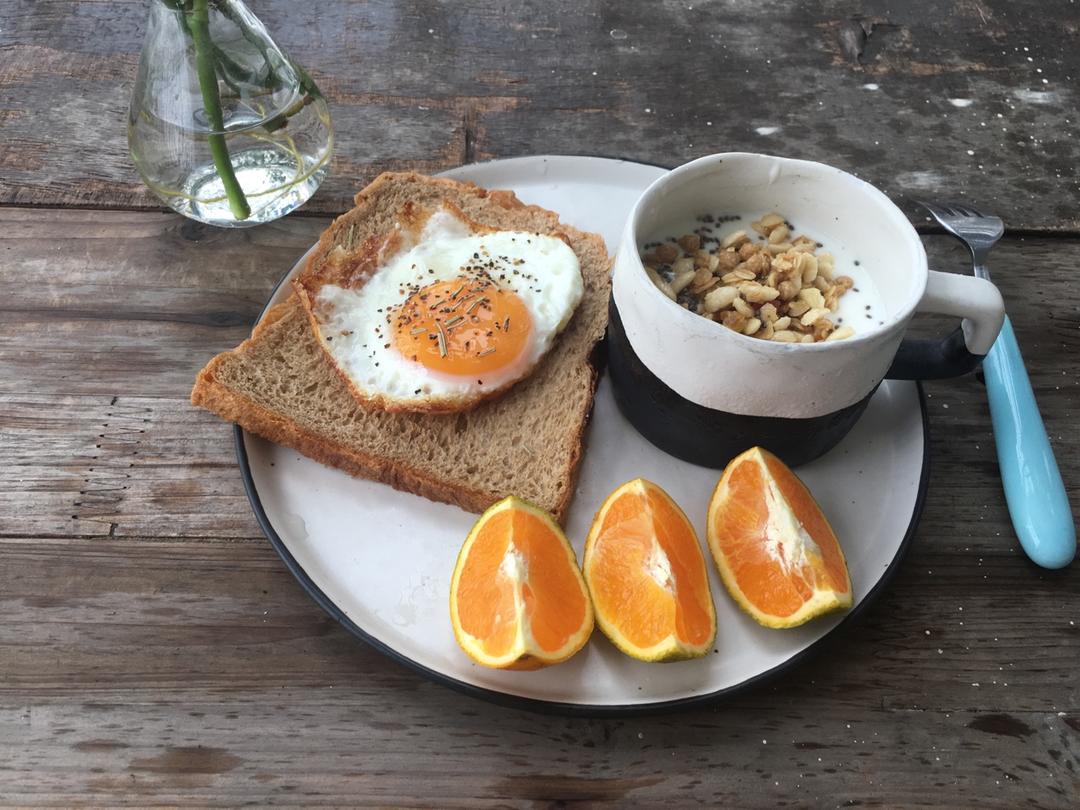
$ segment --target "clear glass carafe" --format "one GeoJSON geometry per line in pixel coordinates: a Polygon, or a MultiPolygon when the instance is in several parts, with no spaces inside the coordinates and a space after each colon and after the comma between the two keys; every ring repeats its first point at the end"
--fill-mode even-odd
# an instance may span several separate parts
{"type": "Polygon", "coordinates": [[[128,136],[132,158],[146,185],[169,206],[185,216],[216,226],[237,227],[254,225],[282,217],[308,200],[325,177],[334,141],[327,103],[308,74],[276,45],[262,24],[240,0],[151,0],[150,18],[130,106],[128,136]]]}

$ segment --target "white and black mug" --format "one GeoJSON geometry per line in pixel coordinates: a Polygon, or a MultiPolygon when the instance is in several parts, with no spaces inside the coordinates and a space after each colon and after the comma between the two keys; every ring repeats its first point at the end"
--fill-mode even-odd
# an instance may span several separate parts
{"type": "Polygon", "coordinates": [[[619,407],[638,431],[663,450],[693,463],[720,468],[739,452],[755,445],[766,447],[794,466],[811,460],[830,450],[855,424],[882,379],[931,379],[957,376],[972,370],[992,346],[1004,319],[1003,301],[995,285],[979,278],[929,271],[922,241],[904,214],[881,191],[848,173],[823,164],[749,153],[724,153],[701,158],[661,176],[643,194],[630,213],[615,259],[608,337],[609,371],[619,407]],[[687,309],[666,296],[647,276],[640,256],[646,244],[685,233],[689,223],[749,231],[750,219],[775,210],[835,257],[835,272],[855,278],[855,289],[845,294],[839,316],[856,331],[847,339],[814,343],[781,343],[745,336],[687,309]],[[916,311],[962,317],[961,326],[941,341],[915,340],[903,336],[916,311]]]}

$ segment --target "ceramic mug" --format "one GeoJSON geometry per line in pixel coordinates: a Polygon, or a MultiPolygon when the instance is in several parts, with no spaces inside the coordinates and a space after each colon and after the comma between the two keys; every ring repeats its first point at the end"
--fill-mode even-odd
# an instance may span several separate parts
{"type": "Polygon", "coordinates": [[[614,268],[608,337],[609,371],[619,408],[640,433],[666,452],[696,464],[721,468],[736,454],[756,444],[767,448],[794,466],[826,453],[853,427],[882,379],[930,379],[957,376],[972,370],[992,346],[1004,318],[1003,301],[995,285],[979,278],[931,271],[920,238],[904,214],[878,189],[850,174],[824,164],[749,153],[724,153],[701,158],[671,171],[649,186],[632,209],[618,248],[614,268]],[[742,335],[680,306],[658,289],[646,274],[640,256],[645,243],[663,236],[677,236],[700,215],[744,214],[738,226],[750,232],[750,219],[770,211],[778,212],[836,256],[836,274],[856,265],[868,288],[874,287],[877,310],[849,320],[856,333],[847,339],[810,344],[774,342],[742,335]],[[903,335],[916,311],[952,315],[964,319],[955,332],[940,341],[912,340],[903,335]]]}

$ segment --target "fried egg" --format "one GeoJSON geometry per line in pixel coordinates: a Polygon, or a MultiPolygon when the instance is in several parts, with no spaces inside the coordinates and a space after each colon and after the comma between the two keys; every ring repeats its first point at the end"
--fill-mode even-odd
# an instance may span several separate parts
{"type": "Polygon", "coordinates": [[[441,208],[429,214],[418,234],[401,225],[385,244],[395,246],[390,255],[380,255],[374,271],[357,287],[322,285],[315,299],[314,313],[326,349],[361,397],[390,410],[462,410],[526,377],[552,347],[558,334],[566,327],[584,292],[578,257],[562,237],[531,232],[492,230],[467,220],[457,209],[441,208]]]}

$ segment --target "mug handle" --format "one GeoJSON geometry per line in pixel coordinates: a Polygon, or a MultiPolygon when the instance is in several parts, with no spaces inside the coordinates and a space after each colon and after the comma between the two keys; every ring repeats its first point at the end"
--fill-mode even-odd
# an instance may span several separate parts
{"type": "Polygon", "coordinates": [[[963,318],[962,324],[942,340],[931,340],[904,338],[885,378],[913,380],[939,379],[959,376],[973,370],[982,360],[996,340],[1004,319],[1004,304],[1000,292],[990,281],[976,277],[929,270],[927,288],[915,311],[958,316],[963,318]]]}

